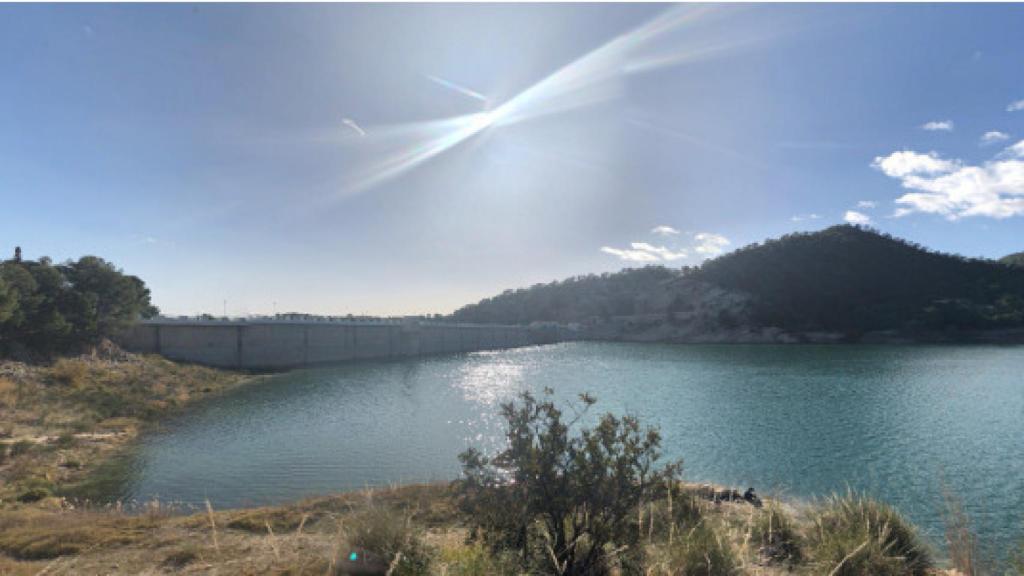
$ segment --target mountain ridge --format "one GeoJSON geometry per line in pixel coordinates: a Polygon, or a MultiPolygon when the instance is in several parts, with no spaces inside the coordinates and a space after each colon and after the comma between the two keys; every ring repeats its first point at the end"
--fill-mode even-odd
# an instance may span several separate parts
{"type": "Polygon", "coordinates": [[[598,338],[668,341],[859,341],[872,334],[887,333],[922,339],[979,331],[1024,329],[1024,269],[1007,262],[946,254],[864,227],[843,224],[815,232],[790,234],[740,248],[694,267],[675,269],[653,266],[599,275],[580,276],[503,293],[459,309],[450,317],[462,321],[516,323],[543,321],[581,324],[584,333],[598,338]]]}

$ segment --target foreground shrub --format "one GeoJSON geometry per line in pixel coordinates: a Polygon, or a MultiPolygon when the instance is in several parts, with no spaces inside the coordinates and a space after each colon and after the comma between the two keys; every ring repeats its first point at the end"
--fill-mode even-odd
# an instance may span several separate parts
{"type": "Polygon", "coordinates": [[[371,509],[357,517],[348,530],[347,535],[348,544],[356,548],[360,548],[380,557],[391,566],[389,573],[393,576],[417,576],[430,574],[431,552],[422,539],[422,531],[413,522],[411,516],[380,507],[371,509]]]}
{"type": "Polygon", "coordinates": [[[531,570],[570,576],[608,573],[619,552],[635,546],[640,538],[639,514],[642,507],[675,481],[682,464],[673,462],[657,470],[654,465],[660,456],[660,433],[654,428],[642,429],[636,417],[604,415],[593,429],[581,429],[575,436],[570,433],[595,400],[587,395],[580,396],[584,405],[569,422],[551,400],[552,391],[548,390],[541,401],[528,392],[521,394],[520,401],[503,404],[501,413],[507,424],[508,447],[492,459],[472,448],[460,455],[465,478],[459,483],[462,508],[475,523],[477,531],[497,549],[506,548],[520,552],[523,561],[531,570]]]}
{"type": "Polygon", "coordinates": [[[850,493],[843,497],[833,495],[814,513],[808,537],[808,547],[812,562],[825,574],[839,576],[924,576],[932,566],[930,553],[911,524],[890,506],[861,495],[850,493]]]}

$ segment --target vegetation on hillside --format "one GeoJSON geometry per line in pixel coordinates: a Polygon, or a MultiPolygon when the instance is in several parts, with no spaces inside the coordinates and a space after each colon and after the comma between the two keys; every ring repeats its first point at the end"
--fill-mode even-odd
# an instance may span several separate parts
{"type": "Polygon", "coordinates": [[[613,316],[630,315],[644,311],[642,303],[643,297],[662,283],[679,277],[683,271],[669,269],[659,266],[649,266],[637,269],[627,269],[617,273],[590,274],[516,290],[507,290],[501,294],[461,308],[453,313],[452,318],[459,321],[486,323],[527,324],[534,321],[583,322],[596,318],[607,319],[613,316]]]}
{"type": "Polygon", "coordinates": [[[1006,265],[1017,267],[1024,267],[1024,252],[1017,252],[1003,257],[998,261],[1006,265]]]}
{"type": "Polygon", "coordinates": [[[156,314],[157,310],[151,303],[149,290],[138,277],[127,275],[105,260],[94,256],[85,256],[77,260],[55,265],[49,258],[43,257],[36,261],[23,260],[18,247],[13,258],[0,262],[0,357],[13,357],[21,359],[44,357],[59,353],[74,352],[112,336],[137,318],[156,314]]]}
{"type": "Polygon", "coordinates": [[[832,330],[850,333],[884,329],[926,330],[1010,327],[1024,325],[1024,270],[1012,269],[992,261],[931,252],[918,245],[855,226],[837,226],[815,233],[794,234],[750,246],[705,263],[696,276],[728,289],[751,293],[756,296],[755,314],[760,323],[790,330],[832,330]]]}
{"type": "Polygon", "coordinates": [[[683,289],[689,284],[701,283],[751,297],[751,320],[756,326],[775,327],[790,331],[833,331],[854,335],[875,330],[924,331],[1024,327],[1024,270],[993,261],[932,252],[915,244],[860,227],[843,225],[812,233],[797,233],[742,248],[692,268],[672,270],[659,267],[625,270],[620,273],[580,277],[503,294],[460,309],[452,316],[465,321],[527,322],[536,320],[586,322],[615,315],[664,313],[668,321],[675,310],[701,304],[685,301],[696,292],[683,289]]]}

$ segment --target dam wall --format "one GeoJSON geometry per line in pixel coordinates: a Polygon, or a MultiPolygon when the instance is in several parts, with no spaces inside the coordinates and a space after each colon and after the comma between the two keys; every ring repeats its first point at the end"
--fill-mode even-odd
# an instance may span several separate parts
{"type": "Polygon", "coordinates": [[[273,370],[338,363],[352,360],[389,358],[512,348],[570,340],[568,330],[555,326],[486,325],[445,323],[373,321],[260,321],[170,320],[158,319],[139,322],[130,328],[117,339],[121,347],[134,352],[159,354],[169,359],[225,368],[257,370],[273,370]]]}

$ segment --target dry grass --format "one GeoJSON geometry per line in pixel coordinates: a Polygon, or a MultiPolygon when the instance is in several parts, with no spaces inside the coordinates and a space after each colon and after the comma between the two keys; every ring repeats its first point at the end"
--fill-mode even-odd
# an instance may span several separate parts
{"type": "Polygon", "coordinates": [[[28,365],[14,362],[0,362],[0,502],[21,499],[38,499],[52,493],[76,493],[76,484],[95,472],[137,434],[139,428],[183,407],[189,401],[232,388],[249,378],[244,375],[171,362],[159,357],[122,354],[115,360],[87,356],[59,359],[49,366],[28,365]]]}
{"type": "MultiPolygon", "coordinates": [[[[45,568],[47,575],[176,573],[191,574],[335,574],[352,551],[366,552],[392,563],[399,552],[414,560],[393,573],[456,576],[533,574],[519,567],[516,552],[497,552],[467,539],[467,529],[447,485],[433,484],[369,490],[301,501],[289,505],[246,510],[207,510],[188,516],[177,515],[155,502],[143,514],[129,515],[113,510],[22,507],[0,511],[0,574],[36,574],[45,568]]],[[[806,561],[768,562],[758,551],[760,539],[789,524],[801,545],[812,546],[798,534],[821,527],[820,522],[806,523],[824,514],[836,514],[835,502],[827,502],[801,516],[770,500],[760,510],[744,503],[714,503],[677,497],[669,514],[667,501],[645,506],[642,550],[623,552],[613,574],[650,576],[828,574],[837,568],[806,561]]],[[[870,565],[850,563],[850,574],[947,574],[939,571],[917,571],[906,565],[902,571],[875,571],[870,565]]],[[[846,513],[845,518],[864,518],[862,513],[846,513]]],[[[855,541],[840,533],[843,542],[855,541]]]]}

